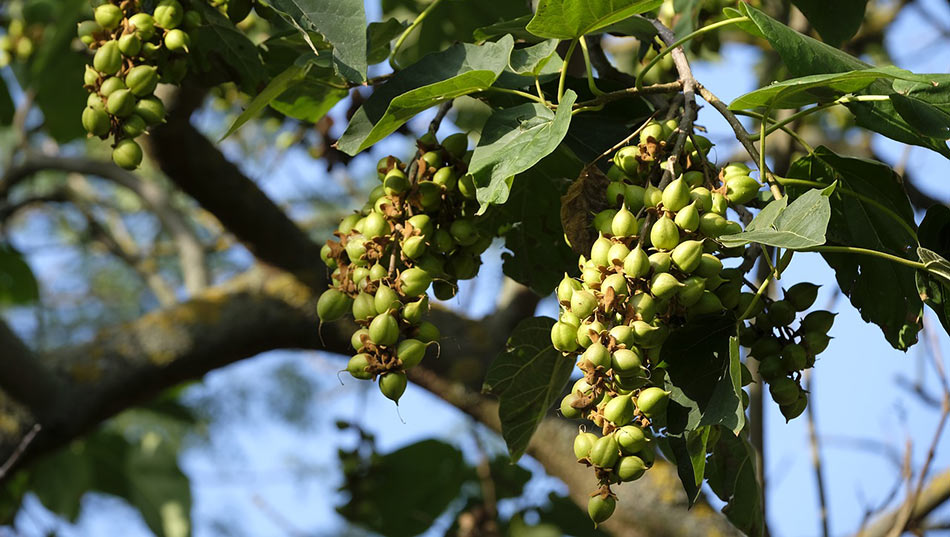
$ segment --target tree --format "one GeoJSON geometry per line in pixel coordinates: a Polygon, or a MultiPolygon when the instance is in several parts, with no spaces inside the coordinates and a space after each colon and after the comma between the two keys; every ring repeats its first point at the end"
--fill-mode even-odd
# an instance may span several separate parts
{"type": "MultiPolygon", "coordinates": [[[[819,289],[809,281],[777,284],[792,262],[814,252],[834,271],[838,289],[893,349],[906,350],[919,342],[926,304],[946,331],[950,272],[946,206],[928,197],[903,171],[851,144],[845,133],[876,134],[950,158],[950,77],[891,67],[879,48],[901,8],[872,2],[703,2],[542,0],[538,2],[385,1],[383,21],[368,24],[363,1],[181,1],[20,0],[3,7],[3,59],[11,76],[0,80],[0,115],[13,142],[0,183],[0,214],[6,235],[30,235],[26,215],[58,205],[46,233],[78,248],[86,283],[78,316],[65,297],[47,300],[23,255],[9,243],[0,250],[0,295],[17,330],[0,322],[2,515],[11,521],[29,490],[52,512],[73,520],[88,489],[122,497],[136,507],[155,534],[189,534],[191,492],[175,457],[196,416],[180,402],[180,386],[226,365],[275,349],[318,349],[349,357],[348,376],[377,383],[383,395],[397,402],[411,380],[502,435],[513,462],[527,452],[570,487],[570,499],[613,535],[764,534],[762,411],[772,398],[788,421],[809,412],[808,373],[828,344],[835,314],[814,307],[819,289]],[[285,126],[272,145],[305,147],[331,171],[377,176],[373,188],[350,184],[366,206],[347,214],[347,194],[277,202],[251,168],[273,123],[285,126]],[[744,42],[763,49],[762,87],[725,103],[693,75],[691,59],[717,54],[724,42],[744,42]],[[493,242],[503,245],[504,284],[492,314],[475,320],[443,304],[477,273],[493,242]],[[716,154],[696,121],[701,107],[712,109],[738,142],[738,155],[716,154]],[[533,316],[542,298],[555,293],[559,319],[533,316]],[[724,516],[714,515],[702,491],[725,502],[724,516]],[[25,311],[38,312],[38,327],[23,326],[25,311]]],[[[451,531],[474,535],[525,532],[525,513],[499,518],[495,500],[520,495],[527,477],[500,458],[469,468],[457,448],[432,440],[378,455],[370,433],[351,423],[338,424],[360,435],[360,449],[340,453],[350,502],[339,511],[356,524],[386,535],[418,535],[460,497],[466,499],[451,531]],[[480,492],[466,497],[464,483],[482,484],[480,492]]],[[[950,407],[950,388],[935,349],[942,413],[929,456],[912,478],[903,505],[867,526],[868,536],[915,530],[950,496],[946,475],[927,479],[950,407]]],[[[568,501],[558,497],[538,518],[567,534],[591,532],[568,501]]]]}

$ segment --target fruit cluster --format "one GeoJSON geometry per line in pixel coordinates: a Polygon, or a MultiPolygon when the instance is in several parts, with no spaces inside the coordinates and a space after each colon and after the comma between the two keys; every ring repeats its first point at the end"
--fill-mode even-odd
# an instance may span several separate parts
{"type": "Polygon", "coordinates": [[[188,31],[202,24],[198,11],[186,10],[178,0],[159,0],[151,14],[143,11],[140,0],[110,0],[95,7],[94,19],[78,24],[79,39],[94,52],[92,66],[87,66],[84,76],[84,86],[90,93],[81,123],[89,134],[104,139],[113,136],[113,161],[124,169],[136,169],[142,161],[142,149],[135,139],[149,127],[162,122],[165,116],[164,104],[153,94],[159,82],[178,84],[187,73],[187,54],[190,43],[188,31]]]}
{"type": "Polygon", "coordinates": [[[607,203],[614,206],[595,215],[594,226],[600,234],[591,247],[589,259],[580,257],[581,279],[563,278],[556,292],[562,311],[550,334],[554,347],[567,354],[579,354],[578,367],[583,374],[560,404],[561,414],[570,419],[588,418],[602,433],[582,432],[575,438],[574,451],[578,460],[593,467],[601,485],[589,502],[589,514],[596,524],[605,520],[614,512],[615,500],[610,485],[639,478],[654,460],[652,437],[664,425],[669,393],[662,388],[662,375],[658,374],[659,351],[671,330],[697,317],[726,310],[720,295],[738,293],[742,282],[737,270],[724,269],[721,259],[737,253],[723,250],[715,240],[719,235],[741,232],[741,225],[725,218],[727,206],[751,200],[744,180],[732,179],[720,188],[711,187],[717,175],[704,158],[711,144],[694,134],[684,146],[679,165],[668,171],[676,178],[661,188],[653,184],[663,176],[663,165],[668,166],[675,121],[669,124],[651,123],[642,130],[639,144],[618,150],[608,173],[607,203]]]}
{"type": "Polygon", "coordinates": [[[444,300],[456,295],[457,281],[475,277],[481,262],[480,257],[492,242],[492,237],[480,231],[474,215],[478,208],[473,178],[466,173],[471,152],[467,150],[467,136],[453,133],[438,144],[434,136],[428,135],[418,140],[419,156],[408,166],[391,156],[378,161],[377,172],[382,184],[374,189],[362,211],[344,218],[335,233],[336,239],[328,240],[321,253],[323,260],[332,271],[330,288],[318,299],[318,314],[322,322],[339,320],[350,311],[360,328],[352,335],[351,342],[356,354],[349,360],[347,371],[357,379],[378,379],[381,392],[397,403],[407,385],[405,371],[421,362],[428,347],[439,339],[439,328],[424,320],[429,308],[428,292],[430,285],[436,298],[444,300]]]}
{"type": "MultiPolygon", "coordinates": [[[[23,18],[11,15],[10,19],[6,26],[6,33],[0,36],[0,68],[7,66],[15,59],[20,62],[26,62],[32,55],[36,48],[37,41],[41,39],[44,31],[44,24],[27,24],[23,18]]],[[[15,11],[9,8],[10,12],[15,11]]]]}

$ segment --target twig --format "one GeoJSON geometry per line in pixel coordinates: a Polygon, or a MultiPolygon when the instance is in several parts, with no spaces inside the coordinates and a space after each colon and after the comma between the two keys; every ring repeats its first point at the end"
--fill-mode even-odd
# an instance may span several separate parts
{"type": "Polygon", "coordinates": [[[428,127],[428,132],[434,135],[439,128],[441,123],[451,108],[454,100],[449,100],[440,104],[436,115],[430,123],[428,127]]]}
{"type": "Polygon", "coordinates": [[[42,429],[42,425],[36,422],[33,426],[21,440],[17,447],[0,468],[0,483],[4,482],[6,476],[10,469],[14,467],[19,458],[23,455],[38,434],[42,429]]]}
{"type": "Polygon", "coordinates": [[[683,83],[681,79],[673,82],[654,84],[640,88],[630,87],[619,90],[604,93],[596,98],[574,104],[575,108],[601,105],[632,97],[679,92],[683,87],[683,83]]]}
{"type": "MultiPolygon", "coordinates": [[[[815,474],[820,508],[820,518],[823,537],[830,537],[829,520],[829,512],[825,489],[825,485],[823,472],[819,437],[816,431],[816,422],[814,414],[814,398],[811,398],[806,406],[806,412],[812,463],[815,474]]],[[[804,388],[806,392],[811,392],[813,378],[811,370],[806,370],[804,376],[805,385],[804,388]]]]}

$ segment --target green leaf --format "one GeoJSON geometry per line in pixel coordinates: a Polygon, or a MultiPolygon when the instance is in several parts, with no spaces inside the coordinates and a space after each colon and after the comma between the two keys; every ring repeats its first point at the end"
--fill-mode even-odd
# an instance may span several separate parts
{"type": "Polygon", "coordinates": [[[197,2],[194,7],[199,10],[207,23],[200,26],[190,33],[193,43],[193,62],[198,65],[205,71],[220,71],[223,79],[238,82],[240,86],[253,92],[263,80],[265,70],[257,48],[251,40],[241,31],[222,13],[205,2],[197,2]]]}
{"type": "Polygon", "coordinates": [[[599,30],[628,18],[657,8],[662,4],[662,0],[540,0],[534,16],[527,26],[528,31],[540,37],[556,39],[573,39],[599,30]]]}
{"type": "Polygon", "coordinates": [[[680,435],[668,435],[666,439],[674,459],[678,474],[686,492],[689,506],[690,508],[699,497],[706,466],[706,451],[707,443],[710,433],[710,427],[705,426],[698,429],[685,432],[680,435]]]}
{"type": "Polygon", "coordinates": [[[403,23],[394,18],[390,18],[383,22],[371,22],[367,28],[367,64],[372,65],[383,62],[388,58],[391,49],[390,45],[391,41],[401,34],[407,26],[403,23]]]}
{"type": "Polygon", "coordinates": [[[290,88],[302,82],[306,76],[312,64],[308,62],[299,62],[292,65],[273,78],[263,90],[254,97],[245,109],[234,121],[219,141],[223,141],[250,120],[255,117],[274,100],[290,88]]]}
{"type": "Polygon", "coordinates": [[[0,306],[9,305],[24,305],[32,303],[39,299],[39,287],[31,269],[22,255],[11,246],[0,243],[0,306]]]}
{"type": "Polygon", "coordinates": [[[322,79],[311,72],[303,80],[284,91],[279,97],[270,103],[270,107],[286,116],[310,123],[315,123],[325,116],[337,103],[349,95],[349,91],[328,85],[328,81],[322,79]]]}
{"type": "Polygon", "coordinates": [[[864,19],[867,0],[839,0],[831,2],[823,0],[792,0],[793,4],[801,11],[826,43],[834,46],[838,46],[853,37],[860,27],[864,19]]]}
{"type": "Polygon", "coordinates": [[[760,488],[756,475],[756,463],[755,450],[744,436],[737,436],[722,434],[707,462],[706,475],[709,486],[719,498],[726,503],[722,510],[729,520],[740,530],[750,537],[761,537],[764,532],[764,510],[760,488]]]}
{"type": "MultiPolygon", "coordinates": [[[[828,184],[836,182],[841,186],[830,196],[831,213],[827,239],[829,243],[870,249],[908,258],[907,246],[916,244],[913,211],[896,173],[887,164],[863,159],[841,157],[825,147],[820,147],[811,155],[797,160],[788,171],[788,177],[828,184]],[[862,197],[846,194],[841,190],[848,190],[862,197]]],[[[914,269],[879,258],[861,255],[822,253],[823,257],[834,270],[841,290],[861,313],[863,319],[881,326],[887,340],[896,348],[903,350],[916,342],[922,306],[915,280],[914,269]]],[[[794,197],[810,187],[787,185],[787,193],[794,197]]]]}
{"type": "Polygon", "coordinates": [[[473,33],[473,38],[477,41],[483,41],[510,34],[517,40],[531,43],[538,42],[540,39],[526,30],[526,26],[533,16],[532,14],[527,14],[513,19],[503,21],[476,29],[473,33]]]}
{"type": "Polygon", "coordinates": [[[489,205],[506,203],[510,192],[510,178],[527,170],[556,149],[567,132],[571,118],[571,108],[577,95],[569,89],[563,97],[556,113],[539,103],[528,103],[494,112],[483,129],[469,166],[477,187],[477,198],[481,205],[479,213],[483,213],[489,205]]]}
{"type": "Polygon", "coordinates": [[[674,0],[673,4],[674,10],[678,17],[673,27],[674,34],[677,39],[681,38],[697,29],[698,20],[703,3],[703,0],[674,0]]]}
{"type": "Polygon", "coordinates": [[[313,31],[322,35],[333,47],[334,62],[342,76],[353,82],[365,81],[367,65],[367,27],[363,0],[271,0],[272,6],[294,22],[301,32],[313,31]]]}
{"type": "Polygon", "coordinates": [[[933,251],[923,247],[918,247],[917,252],[921,262],[926,266],[928,272],[935,277],[941,280],[944,285],[950,285],[950,261],[933,251]]]}
{"type": "Polygon", "coordinates": [[[776,109],[784,109],[799,108],[813,103],[830,101],[847,94],[856,92],[865,88],[878,79],[894,79],[905,77],[916,79],[916,75],[909,72],[892,66],[887,67],[864,69],[841,73],[834,73],[811,75],[774,83],[741,96],[734,100],[728,107],[733,110],[745,110],[761,107],[770,107],[776,109]]]}
{"type": "Polygon", "coordinates": [[[898,93],[890,95],[891,102],[898,113],[905,121],[924,135],[944,140],[950,139],[950,114],[923,100],[913,97],[908,97],[898,93]]]}
{"type": "Polygon", "coordinates": [[[667,364],[666,389],[671,392],[671,400],[667,415],[667,428],[670,434],[677,435],[696,430],[702,426],[720,424],[737,433],[744,425],[745,416],[736,379],[741,371],[737,356],[730,355],[730,338],[736,334],[735,316],[728,314],[704,317],[674,331],[661,350],[661,360],[667,364]]]}
{"type": "Polygon", "coordinates": [[[0,76],[0,125],[6,126],[11,124],[15,111],[15,107],[11,97],[6,83],[4,79],[0,76]]]}
{"type": "Polygon", "coordinates": [[[61,450],[38,461],[33,467],[30,478],[30,489],[47,509],[71,522],[75,522],[79,516],[82,496],[94,487],[95,474],[90,459],[84,452],[84,443],[75,442],[61,450]]]}
{"type": "Polygon", "coordinates": [[[819,189],[810,190],[784,208],[785,201],[779,200],[772,201],[769,205],[780,204],[775,208],[769,208],[768,218],[772,220],[768,225],[758,221],[751,231],[745,231],[737,234],[721,236],[719,240],[727,247],[741,246],[752,242],[794,250],[800,250],[822,245],[826,240],[825,236],[831,214],[830,203],[828,197],[833,190],[833,186],[823,190],[819,189]]]}
{"type": "MultiPolygon", "coordinates": [[[[946,275],[948,267],[944,264],[950,253],[950,208],[943,205],[934,205],[928,209],[919,227],[918,234],[921,246],[918,250],[918,254],[924,263],[931,259],[932,267],[936,268],[946,275]]],[[[925,271],[916,271],[916,280],[918,291],[922,299],[935,313],[946,331],[950,334],[950,284],[944,279],[925,271]]]]}
{"type": "Polygon", "coordinates": [[[628,36],[637,37],[640,41],[651,42],[657,34],[657,30],[649,20],[641,16],[635,16],[620,21],[602,29],[602,32],[618,36],[628,36]]]}
{"type": "Polygon", "coordinates": [[[506,442],[512,460],[517,461],[524,453],[532,436],[538,425],[563,391],[570,377],[574,364],[573,358],[566,357],[554,348],[550,340],[550,331],[555,321],[546,317],[528,318],[518,324],[507,342],[506,349],[493,361],[486,375],[483,391],[499,396],[499,416],[502,428],[502,435],[506,442]]]}
{"type": "Polygon", "coordinates": [[[396,74],[390,81],[378,87],[354,115],[337,144],[344,153],[354,155],[381,140],[418,113],[444,101],[486,89],[491,86],[507,65],[513,45],[513,40],[509,35],[495,43],[486,43],[480,46],[468,44],[458,44],[442,52],[431,54],[396,74]]]}
{"type": "Polygon", "coordinates": [[[130,450],[124,471],[128,481],[128,493],[124,496],[132,506],[139,510],[148,526],[155,535],[163,537],[184,537],[191,534],[190,514],[192,501],[189,481],[177,464],[177,449],[169,442],[163,439],[157,433],[145,434],[139,443],[130,450]]]}
{"type": "Polygon", "coordinates": [[[556,52],[556,49],[558,44],[558,40],[547,40],[535,45],[523,48],[512,50],[509,62],[509,67],[514,73],[519,74],[536,76],[540,75],[545,66],[553,60],[558,63],[560,59],[556,52]]]}

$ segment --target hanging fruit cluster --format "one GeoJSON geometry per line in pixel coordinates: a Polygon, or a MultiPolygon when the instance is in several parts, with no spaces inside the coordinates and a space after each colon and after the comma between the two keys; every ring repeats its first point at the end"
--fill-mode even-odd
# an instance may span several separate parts
{"type": "Polygon", "coordinates": [[[378,379],[380,391],[388,398],[398,402],[407,385],[405,371],[419,363],[425,356],[427,347],[439,339],[439,329],[425,319],[429,309],[428,291],[431,285],[434,295],[442,301],[456,295],[458,280],[470,279],[477,274],[481,255],[491,243],[492,237],[479,231],[474,215],[478,208],[473,179],[466,171],[471,154],[467,149],[467,136],[454,133],[439,143],[428,135],[418,141],[420,156],[408,166],[391,156],[380,160],[377,169],[381,184],[372,191],[362,212],[345,217],[335,233],[336,239],[328,240],[322,251],[322,259],[332,271],[331,286],[318,300],[318,314],[322,322],[339,320],[349,312],[361,328],[352,335],[351,343],[356,353],[348,362],[347,371],[357,379],[378,379]]]}
{"type": "Polygon", "coordinates": [[[0,10],[0,14],[8,16],[9,20],[6,24],[6,32],[0,36],[0,68],[7,66],[14,60],[21,62],[27,62],[36,49],[36,45],[41,41],[46,26],[41,23],[28,24],[21,14],[23,5],[19,2],[9,2],[6,7],[0,10]]]}
{"type": "Polygon", "coordinates": [[[144,12],[139,0],[110,0],[95,7],[94,20],[79,23],[78,38],[94,52],[92,65],[86,67],[84,86],[90,93],[82,118],[83,127],[91,135],[104,139],[113,136],[113,161],[124,169],[136,169],[142,161],[142,147],[134,140],[150,127],[162,122],[165,116],[164,104],[153,94],[158,82],[178,84],[187,73],[187,60],[190,38],[186,32],[202,24],[198,11],[186,10],[178,0],[161,0],[156,4],[152,13],[144,12]]]}

